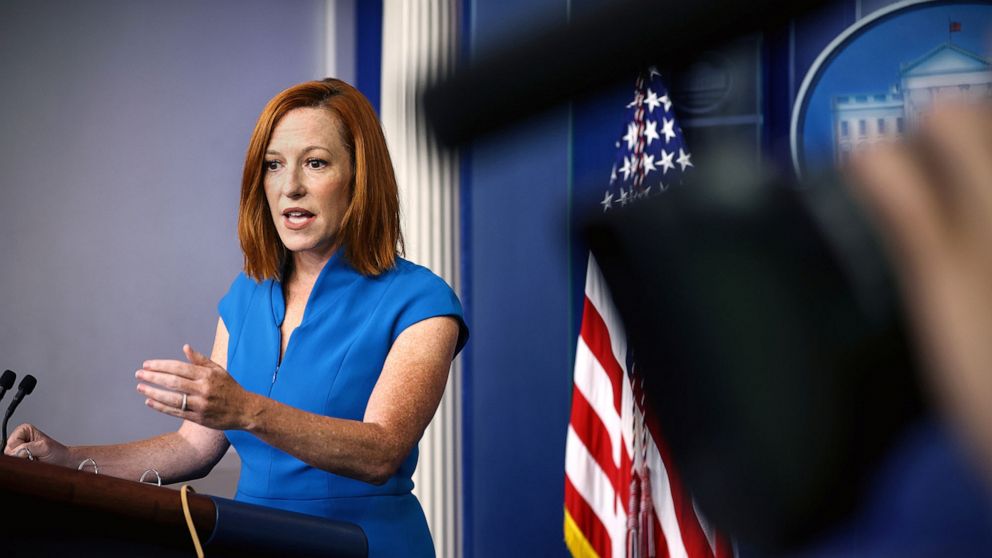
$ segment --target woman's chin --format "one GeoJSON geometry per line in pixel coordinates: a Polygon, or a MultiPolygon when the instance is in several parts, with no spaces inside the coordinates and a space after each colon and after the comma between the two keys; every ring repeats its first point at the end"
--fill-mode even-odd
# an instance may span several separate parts
{"type": "Polygon", "coordinates": [[[295,256],[302,256],[306,255],[317,256],[328,256],[333,250],[333,242],[329,241],[319,242],[301,242],[298,238],[289,242],[283,241],[286,250],[295,256]]]}
{"type": "Polygon", "coordinates": [[[295,255],[301,255],[313,253],[317,252],[316,247],[312,245],[286,245],[287,251],[295,255]]]}
{"type": "Polygon", "coordinates": [[[290,252],[296,253],[310,251],[317,247],[320,243],[317,239],[313,238],[309,235],[301,234],[294,231],[280,231],[280,238],[285,248],[290,252]]]}

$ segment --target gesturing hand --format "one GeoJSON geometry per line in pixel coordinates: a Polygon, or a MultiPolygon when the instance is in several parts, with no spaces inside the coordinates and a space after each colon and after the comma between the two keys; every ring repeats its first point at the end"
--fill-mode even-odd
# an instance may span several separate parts
{"type": "Polygon", "coordinates": [[[162,413],[191,421],[216,430],[237,429],[243,425],[242,414],[250,394],[239,385],[225,369],[202,354],[194,350],[187,344],[182,347],[188,362],[173,360],[149,360],[144,362],[142,369],[136,372],[136,378],[142,382],[137,386],[137,390],[147,397],[146,405],[162,413]]]}

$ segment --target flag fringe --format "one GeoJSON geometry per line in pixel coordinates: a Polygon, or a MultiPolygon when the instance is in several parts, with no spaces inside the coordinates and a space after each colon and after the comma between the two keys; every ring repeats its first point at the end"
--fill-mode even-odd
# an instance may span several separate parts
{"type": "Polygon", "coordinates": [[[564,516],[564,534],[565,542],[573,558],[600,558],[571,516],[566,508],[564,516]]]}

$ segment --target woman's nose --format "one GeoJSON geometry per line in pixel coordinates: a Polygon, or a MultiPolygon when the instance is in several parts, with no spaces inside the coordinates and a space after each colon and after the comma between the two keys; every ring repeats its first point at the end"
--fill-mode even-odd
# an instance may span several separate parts
{"type": "Polygon", "coordinates": [[[283,183],[283,195],[292,199],[297,199],[303,196],[306,191],[305,185],[303,183],[303,174],[302,170],[298,168],[294,168],[291,172],[286,174],[286,179],[283,183]]]}

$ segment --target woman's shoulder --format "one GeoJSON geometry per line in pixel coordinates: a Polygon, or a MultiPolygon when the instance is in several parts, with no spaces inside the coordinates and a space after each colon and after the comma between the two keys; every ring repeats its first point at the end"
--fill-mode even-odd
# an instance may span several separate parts
{"type": "Polygon", "coordinates": [[[461,350],[468,338],[468,329],[464,321],[462,305],[454,291],[445,280],[426,267],[398,257],[396,265],[388,272],[392,277],[388,304],[398,310],[394,338],[407,327],[422,320],[437,316],[449,316],[456,319],[460,329],[456,352],[461,350]]]}
{"type": "Polygon", "coordinates": [[[382,276],[389,284],[389,291],[395,295],[405,295],[415,297],[429,296],[434,297],[452,298],[457,299],[453,289],[445,280],[426,267],[403,258],[397,257],[395,265],[382,276]]]}
{"type": "Polygon", "coordinates": [[[244,271],[240,271],[234,278],[231,283],[226,296],[250,295],[263,284],[248,276],[244,271]]]}
{"type": "Polygon", "coordinates": [[[451,289],[445,280],[426,267],[401,257],[397,257],[395,266],[389,272],[395,274],[395,280],[407,283],[415,283],[420,282],[442,286],[451,289]]]}
{"type": "Polygon", "coordinates": [[[218,311],[230,330],[231,328],[230,321],[234,321],[244,313],[254,296],[265,282],[260,283],[247,275],[242,271],[235,276],[228,289],[221,299],[218,304],[218,311]]]}

